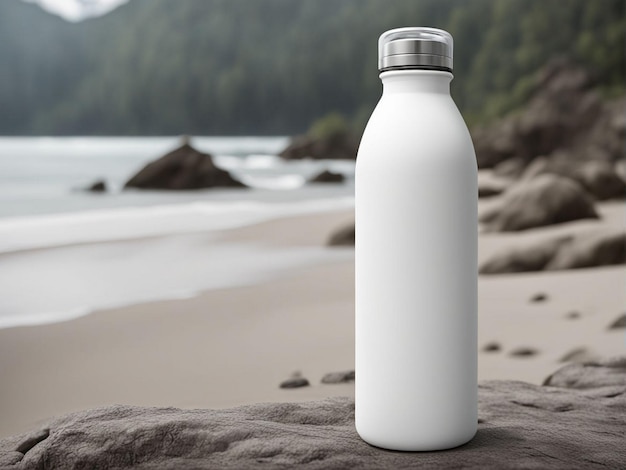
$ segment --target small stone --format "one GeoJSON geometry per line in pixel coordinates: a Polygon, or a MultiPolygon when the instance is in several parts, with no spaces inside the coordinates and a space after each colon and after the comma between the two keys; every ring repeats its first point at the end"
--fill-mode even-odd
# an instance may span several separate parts
{"type": "Polygon", "coordinates": [[[332,372],[324,375],[321,382],[325,384],[334,384],[349,383],[355,381],[355,372],[353,369],[352,371],[338,372],[332,372]]]}
{"type": "Polygon", "coordinates": [[[626,328],[626,313],[624,313],[613,322],[609,327],[610,330],[617,329],[622,329],[626,328]]]}
{"type": "Polygon", "coordinates": [[[495,342],[490,342],[485,344],[482,349],[482,351],[487,352],[498,352],[502,349],[501,348],[500,344],[494,341],[495,342]]]}
{"type": "Polygon", "coordinates": [[[571,320],[578,319],[582,316],[581,315],[580,312],[576,311],[571,311],[566,314],[566,318],[571,320]]]}
{"type": "Polygon", "coordinates": [[[285,389],[298,388],[305,387],[310,385],[308,380],[305,378],[291,378],[284,381],[280,384],[280,388],[287,388],[285,389]]]}
{"type": "Polygon", "coordinates": [[[102,193],[107,191],[107,186],[105,181],[103,180],[98,180],[93,183],[86,188],[86,191],[98,193],[102,193]]]}
{"type": "Polygon", "coordinates": [[[537,303],[546,301],[548,298],[547,294],[543,293],[538,293],[536,294],[530,298],[530,302],[537,303]]]}
{"type": "Polygon", "coordinates": [[[311,183],[339,183],[344,182],[345,176],[341,173],[337,173],[327,170],[325,170],[318,174],[309,181],[311,183]]]}
{"type": "Polygon", "coordinates": [[[531,347],[520,347],[511,351],[510,354],[511,356],[520,357],[528,357],[536,355],[538,352],[537,350],[531,347]]]}

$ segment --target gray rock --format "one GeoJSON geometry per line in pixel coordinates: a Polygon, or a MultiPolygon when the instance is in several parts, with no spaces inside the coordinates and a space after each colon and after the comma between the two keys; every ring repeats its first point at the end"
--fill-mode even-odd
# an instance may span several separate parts
{"type": "Polygon", "coordinates": [[[355,246],[355,225],[351,224],[335,231],[330,237],[327,243],[330,246],[355,246]]]}
{"type": "Polygon", "coordinates": [[[530,298],[530,302],[534,303],[543,302],[547,300],[548,300],[548,298],[547,294],[543,293],[537,293],[530,298]]]}
{"type": "Polygon", "coordinates": [[[478,198],[487,198],[499,195],[505,190],[505,187],[498,185],[492,184],[482,183],[478,185],[478,198]]]}
{"type": "Polygon", "coordinates": [[[149,163],[135,175],[125,184],[126,188],[173,190],[188,190],[219,187],[246,187],[243,183],[235,179],[226,171],[219,168],[214,165],[211,155],[200,152],[186,142],[182,146],[155,161],[149,163]]]}
{"type": "Polygon", "coordinates": [[[289,389],[294,388],[298,388],[305,387],[310,385],[309,381],[305,378],[299,377],[294,377],[281,382],[280,387],[281,388],[289,389]]]}
{"type": "Polygon", "coordinates": [[[311,183],[340,183],[345,181],[345,177],[342,173],[338,173],[332,172],[328,170],[324,170],[308,181],[311,183]]]}
{"type": "MultiPolygon", "coordinates": [[[[471,129],[479,167],[486,168],[497,166],[501,162],[514,159],[520,163],[520,167],[540,156],[547,156],[556,151],[565,151],[573,156],[570,161],[604,160],[614,162],[623,157],[623,145],[626,123],[623,110],[626,103],[623,97],[606,102],[602,100],[594,85],[591,73],[566,59],[556,59],[547,64],[538,74],[527,103],[523,108],[485,127],[471,129]]],[[[519,175],[518,168],[511,167],[511,176],[519,175]]]]}
{"type": "Polygon", "coordinates": [[[610,325],[609,324],[609,329],[622,329],[626,328],[626,313],[625,313],[620,316],[610,325]]]}
{"type": "Polygon", "coordinates": [[[490,342],[484,345],[482,349],[482,351],[487,352],[498,352],[502,349],[499,343],[494,341],[495,342],[490,342]]]}
{"type": "MultiPolygon", "coordinates": [[[[619,395],[623,400],[626,392],[626,357],[624,356],[580,364],[569,364],[559,369],[554,373],[545,379],[543,385],[582,390],[589,390],[603,394],[609,389],[607,394],[612,394],[619,395]]],[[[622,416],[626,417],[626,413],[622,416]]]]}
{"type": "Polygon", "coordinates": [[[599,218],[594,208],[592,199],[580,185],[571,179],[555,175],[545,174],[525,182],[521,182],[510,188],[503,196],[499,204],[482,214],[480,219],[487,231],[506,232],[517,231],[587,218],[599,218]]]}
{"type": "Polygon", "coordinates": [[[501,177],[512,179],[516,179],[522,176],[528,162],[522,158],[516,157],[518,158],[510,158],[501,162],[494,166],[493,171],[494,175],[501,177]]]}
{"type": "Polygon", "coordinates": [[[561,357],[560,362],[586,363],[591,362],[597,360],[597,356],[590,351],[586,348],[582,347],[578,347],[573,349],[561,357]]]}
{"type": "Polygon", "coordinates": [[[515,349],[510,352],[510,356],[517,357],[529,357],[538,354],[538,352],[535,348],[522,346],[522,347],[515,348],[515,349]]]}
{"type": "Polygon", "coordinates": [[[347,159],[354,160],[356,157],[359,141],[357,137],[347,132],[341,132],[326,136],[317,138],[310,135],[303,135],[294,137],[287,147],[279,154],[282,158],[289,159],[301,159],[305,158],[320,159],[347,159]]]}
{"type": "Polygon", "coordinates": [[[482,264],[479,270],[480,274],[490,274],[573,269],[624,264],[626,260],[626,233],[622,231],[600,229],[579,234],[575,236],[567,236],[548,239],[532,245],[520,247],[513,246],[496,253],[482,264]]]}
{"type": "Polygon", "coordinates": [[[29,435],[14,436],[0,440],[0,462],[6,469],[81,468],[197,469],[204,468],[235,469],[256,467],[271,468],[337,469],[438,468],[499,469],[522,468],[542,469],[603,468],[621,468],[626,458],[626,448],[623,444],[623,434],[626,422],[626,359],[622,358],[622,366],[616,361],[587,366],[568,365],[553,374],[547,381],[549,386],[540,386],[514,381],[489,381],[479,385],[479,417],[477,434],[468,444],[448,451],[412,453],[387,451],[368,445],[359,438],[354,427],[354,401],[348,398],[336,398],[304,403],[260,404],[220,410],[187,410],[116,405],[67,415],[51,422],[49,436],[24,453],[15,451],[29,435]]]}
{"type": "Polygon", "coordinates": [[[355,378],[355,370],[340,372],[334,372],[325,374],[321,380],[322,383],[327,384],[334,384],[347,383],[354,382],[355,378]]]}
{"type": "Polygon", "coordinates": [[[572,155],[566,152],[559,151],[554,153],[549,157],[540,157],[533,160],[523,173],[522,180],[527,181],[541,174],[554,174],[570,178],[576,181],[583,187],[597,200],[622,199],[626,196],[626,184],[617,173],[615,165],[608,161],[602,160],[577,161],[572,155]]]}
{"type": "Polygon", "coordinates": [[[103,193],[107,191],[107,186],[105,181],[103,180],[97,180],[86,188],[85,189],[86,191],[91,192],[99,193],[103,193]]]}
{"type": "Polygon", "coordinates": [[[570,320],[575,320],[580,318],[581,316],[580,312],[576,311],[571,311],[566,314],[566,318],[570,320]]]}

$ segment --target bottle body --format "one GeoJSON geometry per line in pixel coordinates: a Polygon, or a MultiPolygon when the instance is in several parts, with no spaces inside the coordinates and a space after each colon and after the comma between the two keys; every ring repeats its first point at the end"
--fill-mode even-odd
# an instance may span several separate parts
{"type": "Polygon", "coordinates": [[[356,235],[355,257],[356,313],[355,317],[356,361],[356,429],[365,442],[384,448],[413,451],[442,449],[458,446],[470,440],[477,430],[477,165],[469,132],[449,93],[450,73],[441,71],[404,70],[382,72],[383,95],[367,125],[357,155],[355,182],[355,213],[356,235]]]}

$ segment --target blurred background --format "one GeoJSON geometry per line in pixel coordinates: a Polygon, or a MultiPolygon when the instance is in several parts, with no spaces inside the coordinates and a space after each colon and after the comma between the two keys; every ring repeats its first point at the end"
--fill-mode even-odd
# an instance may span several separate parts
{"type": "Polygon", "coordinates": [[[385,30],[408,25],[444,28],[455,37],[453,96],[471,130],[479,166],[479,379],[515,379],[538,383],[563,364],[623,354],[626,344],[626,212],[626,3],[622,0],[471,0],[384,1],[380,0],[1,0],[0,17],[0,437],[21,432],[61,413],[113,403],[189,407],[222,407],[261,401],[292,401],[353,394],[354,164],[359,138],[382,90],[377,71],[377,38],[385,30]]]}

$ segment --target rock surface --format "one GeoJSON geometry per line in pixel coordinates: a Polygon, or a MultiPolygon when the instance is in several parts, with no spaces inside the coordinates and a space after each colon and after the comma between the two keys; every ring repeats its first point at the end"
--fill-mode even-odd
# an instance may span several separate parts
{"type": "Polygon", "coordinates": [[[592,195],[596,200],[622,199],[626,194],[626,184],[617,173],[614,165],[607,161],[593,160],[582,162],[572,162],[570,155],[556,152],[550,158],[544,157],[536,158],[525,170],[522,176],[522,180],[527,181],[541,174],[554,174],[567,177],[576,181],[592,195]]]}
{"type": "Polygon", "coordinates": [[[344,181],[345,177],[343,174],[339,173],[332,172],[328,170],[324,170],[308,181],[311,183],[339,183],[344,181]]]}
{"type": "Polygon", "coordinates": [[[531,468],[535,469],[620,468],[626,460],[626,448],[623,443],[626,420],[626,357],[602,363],[567,365],[548,378],[545,387],[512,381],[490,381],[479,385],[479,417],[477,434],[468,444],[448,451],[412,453],[387,451],[368,445],[359,438],[354,427],[354,401],[348,398],[336,398],[306,403],[261,404],[221,410],[184,410],[172,408],[150,408],[118,405],[75,413],[56,419],[43,432],[0,439],[0,466],[5,469],[128,468],[150,469],[251,468],[369,469],[380,468],[460,468],[483,469],[531,468]]]}
{"type": "Polygon", "coordinates": [[[301,159],[305,158],[320,159],[348,159],[355,160],[358,147],[358,139],[350,133],[344,132],[318,138],[308,135],[303,135],[293,138],[290,143],[279,155],[286,159],[301,159]]]}
{"type": "Polygon", "coordinates": [[[99,193],[103,193],[107,191],[107,186],[105,181],[103,180],[98,180],[93,183],[85,188],[86,191],[91,192],[99,193]]]}
{"type": "Polygon", "coordinates": [[[574,236],[559,237],[523,247],[510,247],[495,254],[480,266],[479,273],[484,274],[492,274],[573,269],[624,264],[626,263],[626,232],[613,230],[596,230],[574,236]]]}
{"type": "MultiPolygon", "coordinates": [[[[556,151],[567,152],[575,161],[595,160],[616,161],[623,157],[623,140],[626,133],[626,121],[623,116],[624,97],[604,104],[595,88],[593,80],[588,71],[565,59],[556,59],[547,64],[538,74],[533,87],[534,91],[525,107],[519,112],[513,113],[488,127],[472,129],[472,135],[479,167],[489,168],[509,159],[517,159],[515,166],[541,156],[548,156],[556,151]]],[[[519,170],[511,167],[515,173],[519,170]]]]}
{"type": "Polygon", "coordinates": [[[125,184],[126,188],[173,190],[188,190],[218,187],[246,187],[243,183],[233,178],[228,172],[216,167],[210,155],[200,152],[185,142],[181,147],[148,164],[142,169],[125,184]]]}
{"type": "Polygon", "coordinates": [[[288,389],[305,387],[310,385],[309,381],[305,378],[299,377],[295,377],[286,380],[280,383],[280,388],[288,389]]]}
{"type": "Polygon", "coordinates": [[[331,234],[327,244],[330,246],[355,246],[355,228],[354,224],[352,224],[339,229],[331,234]]]}
{"type": "Polygon", "coordinates": [[[355,381],[355,370],[339,372],[333,372],[325,374],[321,380],[322,383],[327,384],[332,384],[349,383],[355,381]]]}
{"type": "Polygon", "coordinates": [[[543,174],[525,183],[519,183],[508,190],[502,197],[501,203],[480,215],[480,220],[488,231],[506,232],[517,231],[587,218],[598,218],[592,200],[586,191],[577,183],[571,179],[555,175],[543,174]]]}

